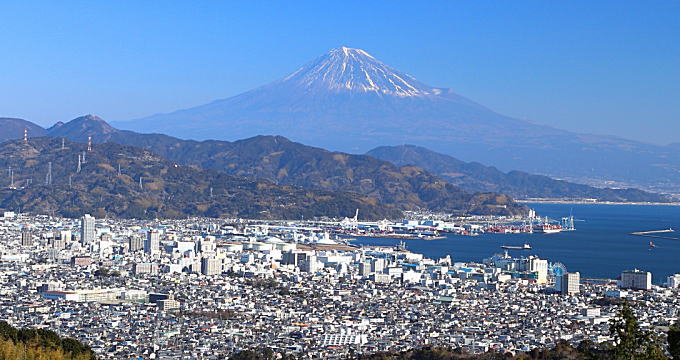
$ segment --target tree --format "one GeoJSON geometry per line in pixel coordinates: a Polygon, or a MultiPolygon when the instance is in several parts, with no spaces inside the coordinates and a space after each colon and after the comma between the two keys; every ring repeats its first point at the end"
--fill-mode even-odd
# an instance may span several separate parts
{"type": "Polygon", "coordinates": [[[680,319],[678,319],[669,329],[667,333],[668,349],[669,354],[670,354],[672,359],[676,360],[680,360],[680,319]]]}
{"type": "Polygon", "coordinates": [[[638,322],[628,302],[624,302],[617,318],[611,320],[610,325],[610,332],[616,342],[613,351],[614,358],[618,360],[656,360],[667,359],[660,347],[656,338],[650,334],[640,329],[638,322]]]}

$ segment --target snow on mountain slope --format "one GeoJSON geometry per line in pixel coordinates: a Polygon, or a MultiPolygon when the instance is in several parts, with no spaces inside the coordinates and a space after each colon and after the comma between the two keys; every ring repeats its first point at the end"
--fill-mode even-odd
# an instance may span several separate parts
{"type": "Polygon", "coordinates": [[[363,50],[341,47],[333,50],[297,70],[283,79],[282,82],[292,82],[300,87],[312,90],[326,90],[339,92],[348,91],[373,92],[377,94],[393,95],[401,97],[422,96],[441,93],[441,90],[432,88],[419,82],[408,74],[401,73],[385,65],[363,50]]]}
{"type": "Polygon", "coordinates": [[[234,140],[260,135],[279,135],[310,145],[359,154],[381,145],[416,144],[466,160],[492,164],[505,171],[516,169],[596,184],[650,186],[680,183],[680,154],[668,147],[655,146],[613,137],[577,134],[502,115],[447,89],[429,86],[404,73],[391,68],[363,50],[342,47],[333,49],[281,79],[238,95],[191,108],[130,121],[113,123],[115,127],[142,132],[162,133],[182,138],[234,140]]]}

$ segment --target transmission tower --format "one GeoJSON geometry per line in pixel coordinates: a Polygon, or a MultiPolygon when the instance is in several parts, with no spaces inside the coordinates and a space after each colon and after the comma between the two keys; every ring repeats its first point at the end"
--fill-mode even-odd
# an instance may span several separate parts
{"type": "Polygon", "coordinates": [[[49,162],[48,165],[48,171],[46,175],[45,184],[46,185],[51,185],[52,181],[52,162],[49,162]]]}

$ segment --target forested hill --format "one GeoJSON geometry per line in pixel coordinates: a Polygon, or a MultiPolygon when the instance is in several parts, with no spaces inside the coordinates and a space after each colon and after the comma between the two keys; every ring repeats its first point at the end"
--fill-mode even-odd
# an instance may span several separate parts
{"type": "Polygon", "coordinates": [[[374,199],[356,193],[324,191],[277,185],[267,180],[248,179],[198,167],[181,165],[159,157],[148,150],[111,143],[96,144],[90,152],[85,144],[46,137],[32,139],[26,144],[19,140],[10,141],[0,144],[0,183],[0,208],[75,217],[88,212],[98,217],[171,218],[194,216],[295,219],[325,216],[338,218],[353,215],[357,207],[362,217],[367,219],[398,218],[401,212],[374,199]]]}
{"type": "Polygon", "coordinates": [[[278,184],[330,191],[349,191],[363,194],[383,203],[393,205],[402,210],[423,209],[464,214],[486,214],[509,215],[525,213],[527,209],[513,201],[509,196],[492,192],[472,194],[416,166],[400,166],[369,156],[334,152],[294,142],[280,136],[258,136],[233,142],[212,140],[206,141],[183,140],[160,134],[143,134],[115,129],[96,116],[88,115],[70,121],[50,129],[50,136],[63,137],[75,141],[86,142],[90,136],[94,142],[112,142],[143,147],[180,164],[193,165],[225,172],[233,175],[270,180],[278,184]]]}

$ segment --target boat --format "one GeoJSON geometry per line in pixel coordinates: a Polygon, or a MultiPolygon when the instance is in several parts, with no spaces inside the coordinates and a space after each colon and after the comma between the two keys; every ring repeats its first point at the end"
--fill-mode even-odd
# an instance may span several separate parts
{"type": "Polygon", "coordinates": [[[541,224],[539,225],[534,225],[533,228],[533,232],[535,233],[552,234],[561,232],[563,230],[562,226],[558,225],[550,224],[541,224]]]}
{"type": "Polygon", "coordinates": [[[531,250],[532,248],[530,244],[526,243],[524,245],[520,246],[502,245],[501,248],[507,250],[531,250]]]}
{"type": "Polygon", "coordinates": [[[560,225],[558,224],[551,224],[548,218],[546,217],[544,221],[542,223],[533,225],[531,230],[535,233],[552,234],[561,232],[561,231],[565,229],[560,225]]]}

